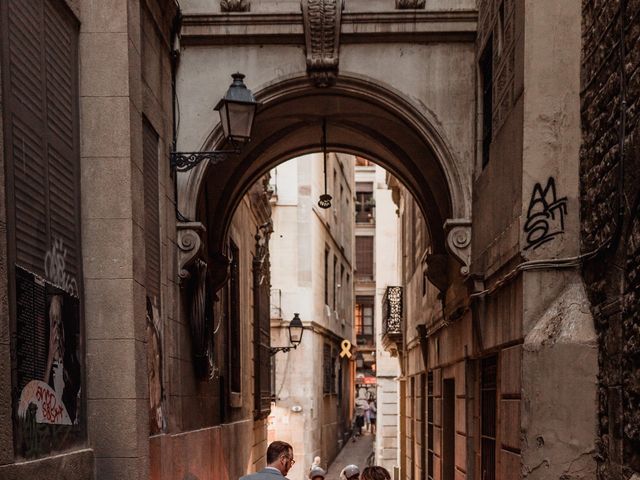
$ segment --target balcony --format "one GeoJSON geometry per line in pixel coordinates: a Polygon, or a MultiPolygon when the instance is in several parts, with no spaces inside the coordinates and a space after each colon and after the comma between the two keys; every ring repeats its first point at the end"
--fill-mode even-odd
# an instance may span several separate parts
{"type": "Polygon", "coordinates": [[[402,332],[403,300],[403,289],[399,286],[388,286],[383,297],[382,312],[383,316],[382,321],[382,342],[384,349],[393,356],[397,356],[402,350],[403,337],[402,332]]]}

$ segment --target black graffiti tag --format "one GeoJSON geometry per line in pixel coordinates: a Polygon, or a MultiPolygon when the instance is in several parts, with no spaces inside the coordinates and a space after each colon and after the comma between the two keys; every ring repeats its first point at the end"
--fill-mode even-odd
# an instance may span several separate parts
{"type": "Polygon", "coordinates": [[[550,176],[544,189],[539,182],[534,187],[528,208],[527,215],[527,220],[524,226],[524,230],[527,235],[527,243],[526,250],[531,248],[535,250],[542,245],[552,240],[558,235],[564,233],[564,217],[567,213],[567,197],[557,198],[555,179],[550,176]]]}

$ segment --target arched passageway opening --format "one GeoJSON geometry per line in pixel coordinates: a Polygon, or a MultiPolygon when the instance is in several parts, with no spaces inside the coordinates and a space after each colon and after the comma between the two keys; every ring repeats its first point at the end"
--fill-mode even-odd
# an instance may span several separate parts
{"type": "MultiPolygon", "coordinates": [[[[354,154],[374,160],[400,180],[414,196],[425,217],[434,254],[445,254],[447,250],[447,233],[444,227],[446,220],[465,220],[470,218],[470,167],[454,154],[455,149],[439,128],[438,121],[425,106],[414,104],[392,89],[359,77],[342,75],[335,86],[324,90],[311,87],[306,77],[296,77],[261,88],[255,94],[262,104],[255,121],[252,140],[238,156],[215,165],[204,163],[178,179],[179,210],[187,218],[196,220],[207,226],[206,240],[210,261],[219,262],[219,285],[225,280],[224,242],[234,210],[243,196],[257,179],[278,164],[292,158],[321,149],[322,123],[327,122],[327,148],[332,151],[354,154]],[[207,209],[198,213],[198,203],[204,200],[207,209]]],[[[221,131],[215,129],[203,146],[203,151],[219,147],[222,141],[221,131]]]]}

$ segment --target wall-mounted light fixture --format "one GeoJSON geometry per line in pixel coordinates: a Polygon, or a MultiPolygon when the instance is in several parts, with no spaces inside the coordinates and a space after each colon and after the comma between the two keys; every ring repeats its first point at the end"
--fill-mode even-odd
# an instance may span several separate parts
{"type": "Polygon", "coordinates": [[[290,323],[288,327],[288,331],[289,335],[290,345],[285,347],[270,347],[270,354],[274,355],[278,352],[287,352],[292,349],[296,349],[301,342],[302,337],[304,329],[304,327],[299,317],[299,313],[294,313],[294,316],[290,323]]]}
{"type": "Polygon", "coordinates": [[[356,355],[356,368],[359,369],[363,369],[364,367],[364,357],[361,352],[358,352],[356,355]]]}
{"type": "Polygon", "coordinates": [[[240,153],[240,145],[249,141],[258,104],[252,93],[243,82],[245,75],[238,73],[232,74],[233,81],[225,95],[216,106],[215,110],[219,112],[224,136],[231,145],[232,149],[225,150],[190,152],[171,152],[170,165],[172,170],[184,172],[193,168],[206,158],[213,164],[223,161],[231,155],[240,153]]]}

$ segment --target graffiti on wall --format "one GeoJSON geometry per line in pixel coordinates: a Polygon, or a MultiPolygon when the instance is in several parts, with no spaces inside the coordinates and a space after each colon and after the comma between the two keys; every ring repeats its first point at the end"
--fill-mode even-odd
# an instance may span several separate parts
{"type": "Polygon", "coordinates": [[[530,200],[527,212],[527,218],[524,227],[524,232],[526,235],[526,243],[525,250],[532,249],[534,250],[552,240],[559,235],[564,234],[564,218],[567,213],[567,197],[558,198],[556,188],[554,177],[549,177],[544,189],[540,183],[535,184],[530,200]]]}
{"type": "Polygon", "coordinates": [[[163,412],[164,394],[162,378],[162,343],[161,326],[159,312],[156,303],[147,297],[146,331],[147,341],[147,366],[149,397],[149,407],[150,431],[152,435],[166,430],[166,420],[163,412]]]}
{"type": "Polygon", "coordinates": [[[52,283],[73,296],[78,296],[78,292],[77,281],[67,272],[66,263],[67,250],[64,246],[61,238],[55,238],[52,247],[47,252],[45,257],[44,266],[46,278],[52,283]]]}
{"type": "Polygon", "coordinates": [[[16,451],[26,457],[33,457],[63,448],[83,435],[81,412],[82,381],[80,327],[80,305],[77,280],[67,272],[65,260],[67,252],[61,239],[56,239],[44,259],[45,279],[16,265],[16,407],[14,416],[16,424],[16,451]]]}

